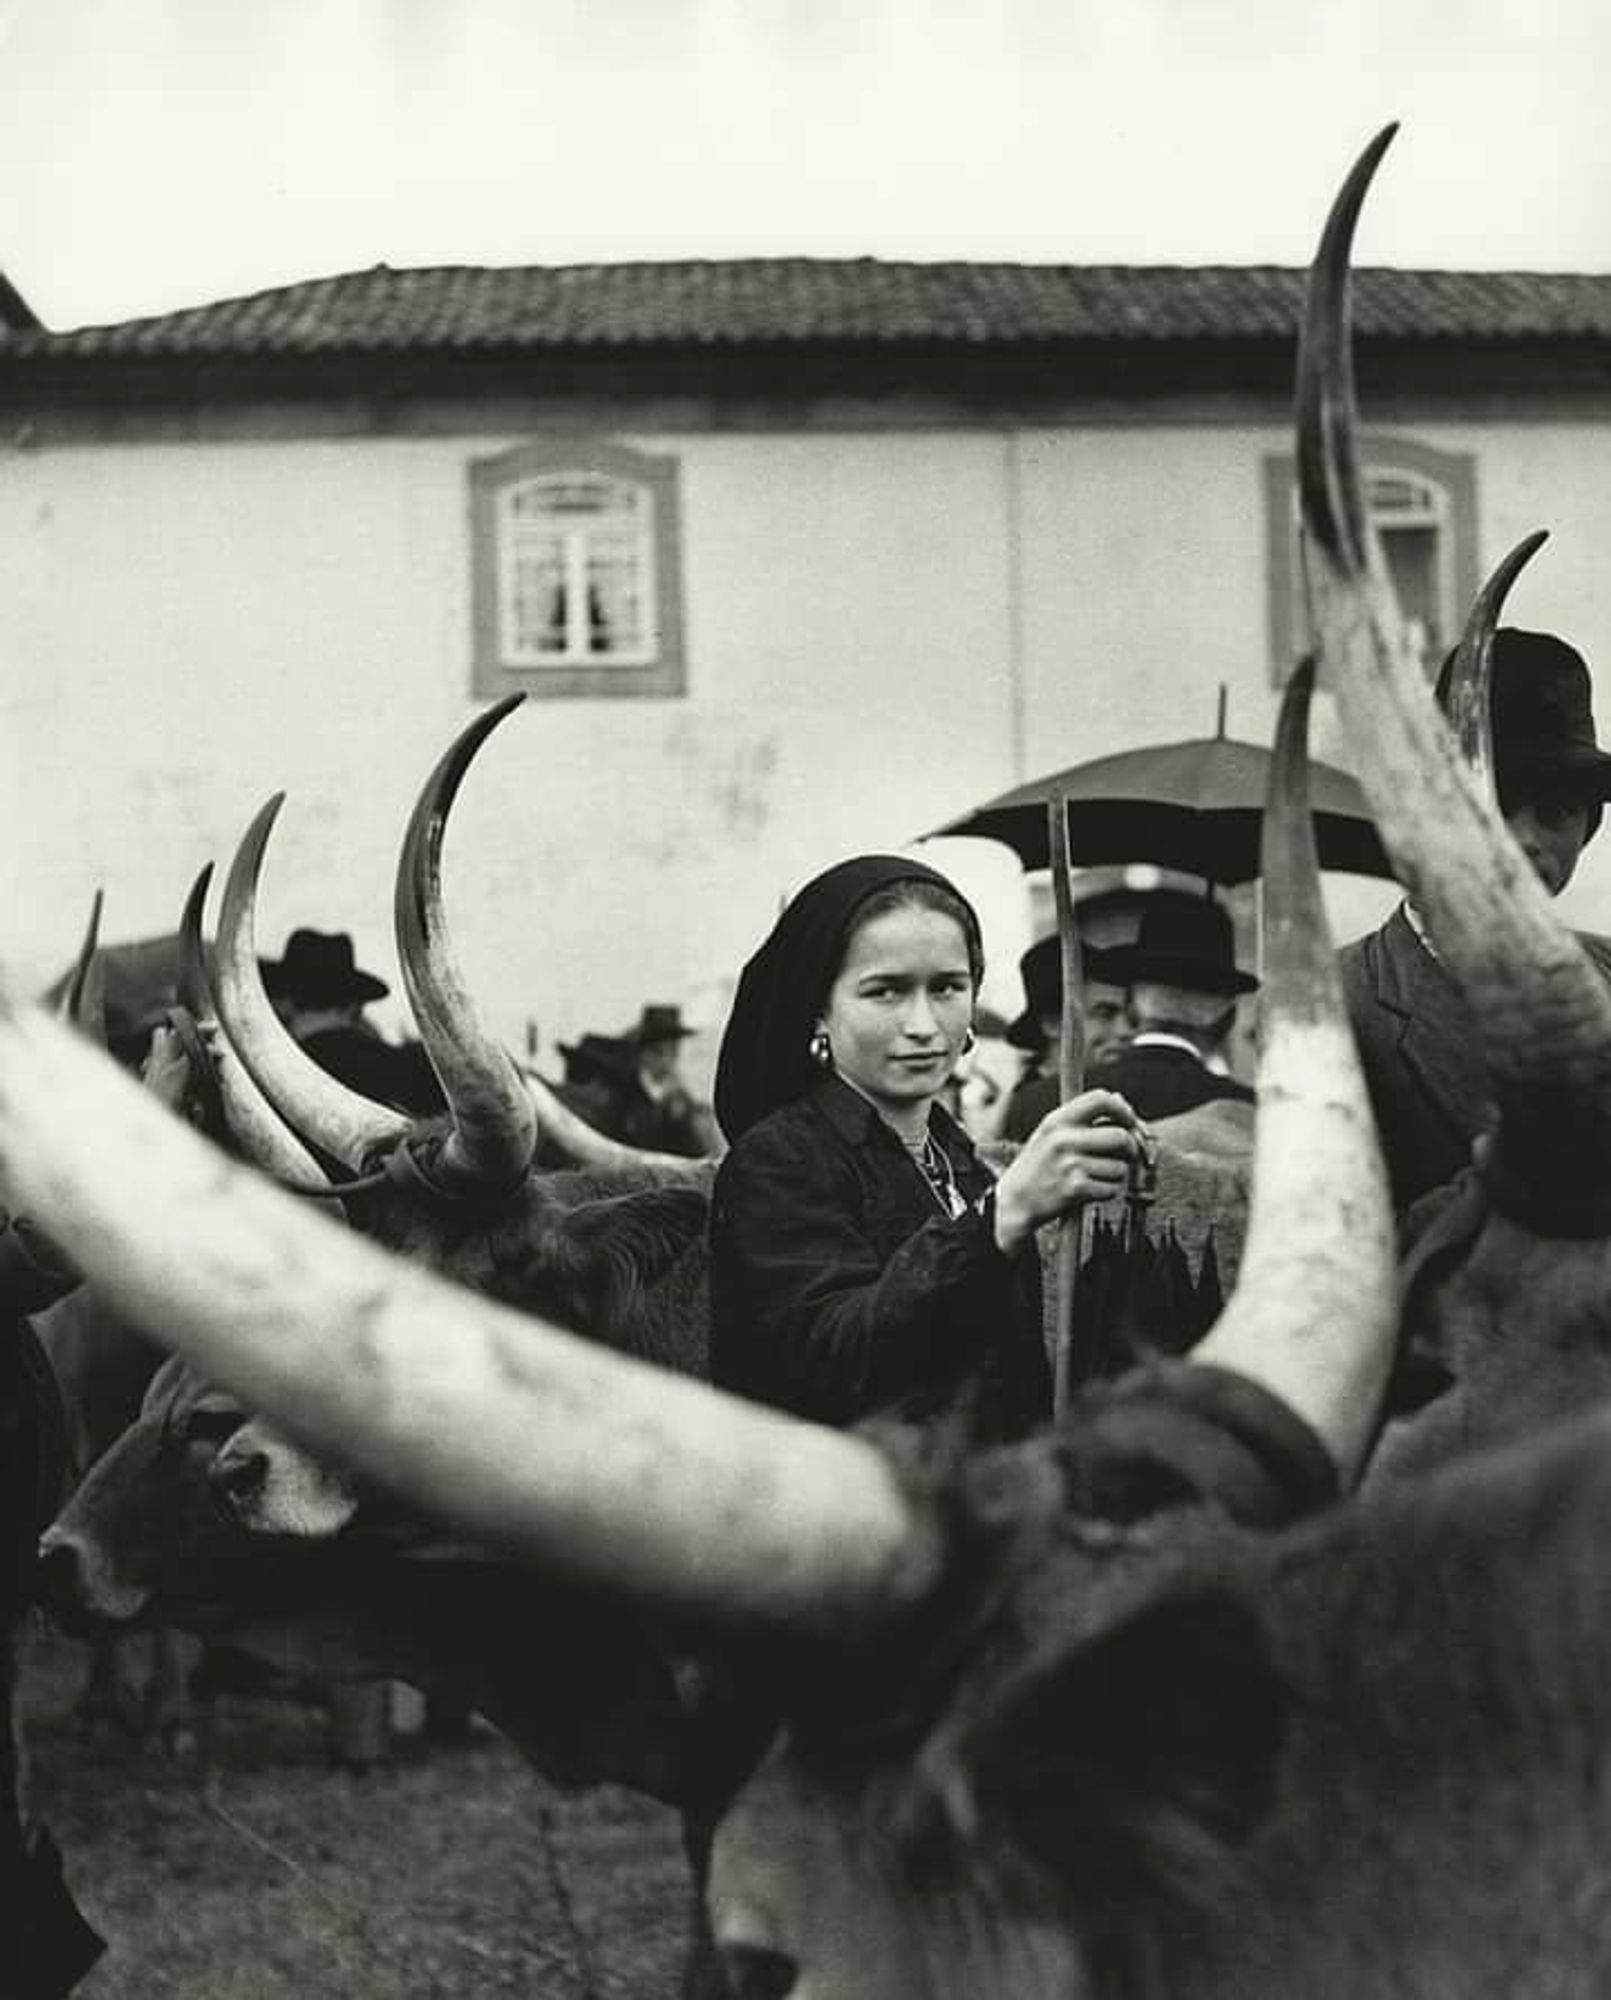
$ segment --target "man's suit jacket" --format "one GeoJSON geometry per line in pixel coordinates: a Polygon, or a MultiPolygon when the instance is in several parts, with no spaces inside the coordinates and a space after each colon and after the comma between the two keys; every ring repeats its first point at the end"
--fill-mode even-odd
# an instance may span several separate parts
{"type": "MultiPolygon", "coordinates": [[[[1345,997],[1360,1052],[1396,1205],[1401,1212],[1422,1194],[1450,1180],[1470,1162],[1472,1139],[1495,1124],[1497,1112],[1475,1018],[1448,969],[1419,942],[1401,907],[1377,930],[1341,948],[1338,957],[1345,997]]],[[[1611,939],[1578,932],[1579,941],[1599,971],[1611,984],[1611,939]]]]}
{"type": "Polygon", "coordinates": [[[1254,1101],[1255,1092],[1246,1084],[1210,1068],[1197,1054],[1183,1047],[1138,1041],[1116,1052],[1086,1079],[1088,1086],[1113,1090],[1127,1098],[1139,1117],[1149,1120],[1169,1117],[1215,1100],[1254,1101]]]}

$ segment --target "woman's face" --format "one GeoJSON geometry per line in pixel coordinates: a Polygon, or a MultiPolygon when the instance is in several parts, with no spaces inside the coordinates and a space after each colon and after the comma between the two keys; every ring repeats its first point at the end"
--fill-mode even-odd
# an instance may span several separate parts
{"type": "Polygon", "coordinates": [[[903,905],[865,920],[853,933],[823,1014],[836,1070],[881,1108],[907,1108],[938,1095],[951,1075],[972,1020],[974,992],[966,939],[960,924],[952,917],[922,906],[903,905]]]}

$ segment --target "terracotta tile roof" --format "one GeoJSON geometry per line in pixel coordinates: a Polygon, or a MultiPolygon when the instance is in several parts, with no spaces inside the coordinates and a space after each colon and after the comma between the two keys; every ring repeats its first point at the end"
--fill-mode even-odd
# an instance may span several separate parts
{"type": "MultiPolygon", "coordinates": [[[[46,358],[295,355],[405,351],[478,352],[671,345],[709,347],[785,343],[918,343],[979,347],[1042,341],[1141,342],[1290,339],[1295,329],[1305,274],[1275,267],[1052,266],[780,258],[747,260],[517,267],[372,268],[109,326],[54,332],[22,326],[0,326],[0,354],[46,358]]],[[[1361,335],[1413,340],[1611,338],[1611,276],[1371,269],[1356,274],[1355,321],[1361,335]]]]}

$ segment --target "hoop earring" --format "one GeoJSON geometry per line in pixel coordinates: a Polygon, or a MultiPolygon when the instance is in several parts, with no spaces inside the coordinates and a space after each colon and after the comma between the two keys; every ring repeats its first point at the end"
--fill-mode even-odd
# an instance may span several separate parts
{"type": "Polygon", "coordinates": [[[960,1045],[960,1053],[964,1055],[969,1053],[976,1047],[978,1038],[971,1024],[966,1031],[960,1045]]]}
{"type": "Polygon", "coordinates": [[[813,1033],[808,1043],[808,1053],[812,1061],[821,1068],[826,1068],[831,1064],[832,1058],[831,1044],[825,1027],[819,1026],[813,1033]]]}

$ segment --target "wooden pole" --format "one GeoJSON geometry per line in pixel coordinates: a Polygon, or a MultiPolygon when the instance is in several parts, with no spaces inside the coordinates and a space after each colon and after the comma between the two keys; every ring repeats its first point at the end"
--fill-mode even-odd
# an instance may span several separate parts
{"type": "MultiPolygon", "coordinates": [[[[1080,942],[1074,914],[1066,798],[1059,792],[1049,802],[1049,851],[1060,948],[1061,998],[1058,1062],[1060,1098],[1064,1103],[1081,1092],[1084,1080],[1083,973],[1080,942]]],[[[1054,1415],[1061,1415],[1068,1402],[1072,1378],[1072,1313],[1083,1238],[1083,1212],[1063,1216],[1058,1226],[1053,1354],[1054,1415]]]]}

